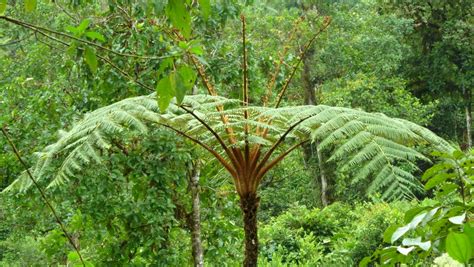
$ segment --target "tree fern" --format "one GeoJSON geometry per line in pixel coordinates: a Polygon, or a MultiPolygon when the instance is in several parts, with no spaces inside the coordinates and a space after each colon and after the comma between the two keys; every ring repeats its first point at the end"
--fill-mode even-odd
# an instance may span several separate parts
{"type": "MultiPolygon", "coordinates": [[[[371,182],[366,193],[384,192],[383,197],[389,199],[412,197],[414,193],[421,188],[417,179],[409,172],[402,169],[401,165],[415,166],[414,162],[418,160],[429,160],[414,148],[414,144],[423,144],[432,145],[441,150],[449,150],[450,146],[443,140],[424,128],[404,120],[389,118],[382,114],[373,114],[351,109],[325,106],[303,106],[282,108],[240,107],[240,101],[220,97],[199,95],[185,97],[182,107],[172,104],[165,113],[160,113],[153,95],[129,98],[85,115],[69,132],[63,132],[58,141],[37,154],[37,162],[32,169],[36,178],[40,180],[51,177],[48,181],[50,187],[60,185],[79,172],[90,163],[101,163],[102,151],[111,148],[111,137],[117,138],[129,131],[144,137],[151,125],[167,127],[189,137],[199,139],[211,149],[219,151],[220,142],[205,126],[209,127],[224,140],[228,140],[229,133],[225,130],[231,126],[234,131],[233,135],[238,141],[231,147],[241,147],[247,142],[260,145],[265,153],[285,132],[288,128],[303,120],[288,134],[286,143],[294,143],[300,140],[319,140],[321,149],[332,149],[332,157],[328,160],[340,162],[341,169],[355,169],[354,182],[369,178],[371,182]],[[61,166],[55,170],[53,176],[47,175],[52,162],[62,158],[61,166]],[[269,132],[264,137],[253,133],[256,128],[269,132]],[[216,106],[227,106],[226,111],[216,111],[216,106]],[[253,130],[244,135],[244,126],[253,130]],[[248,111],[249,119],[243,117],[244,111],[248,111]],[[222,121],[222,116],[226,116],[227,124],[222,121]],[[186,112],[189,108],[192,113],[186,112]]],[[[4,190],[8,191],[15,189],[24,190],[31,186],[26,177],[23,175],[4,190]]]]}

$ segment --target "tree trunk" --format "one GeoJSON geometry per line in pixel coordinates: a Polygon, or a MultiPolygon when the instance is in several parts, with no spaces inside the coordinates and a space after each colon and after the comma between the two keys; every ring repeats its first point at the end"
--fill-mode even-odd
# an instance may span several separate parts
{"type": "Polygon", "coordinates": [[[190,174],[190,184],[192,196],[192,205],[191,220],[189,224],[191,231],[192,251],[194,266],[199,267],[204,267],[203,251],[201,239],[200,220],[200,204],[199,193],[200,189],[199,187],[200,169],[199,162],[195,162],[197,163],[192,164],[192,168],[190,174]]]}
{"type": "Polygon", "coordinates": [[[323,206],[324,207],[328,206],[329,203],[327,194],[328,188],[328,184],[323,164],[323,157],[321,152],[319,148],[319,141],[315,141],[315,146],[316,152],[317,154],[319,171],[321,183],[321,202],[323,206]]]}
{"type": "MultiPolygon", "coordinates": [[[[310,61],[314,53],[314,49],[310,49],[305,55],[303,59],[303,64],[302,81],[305,93],[304,101],[306,105],[317,105],[319,101],[318,101],[315,90],[314,91],[315,85],[311,80],[310,65],[310,61]]],[[[319,140],[314,143],[309,145],[314,147],[316,151],[318,163],[319,175],[320,182],[316,181],[316,185],[317,184],[320,184],[321,188],[320,194],[322,207],[326,207],[329,203],[328,198],[328,181],[324,169],[324,160],[321,152],[319,148],[319,140]]],[[[312,150],[307,149],[304,149],[305,157],[309,159],[313,155],[309,154],[312,150]]],[[[317,181],[318,177],[315,174],[315,178],[317,181]]]]}
{"type": "Polygon", "coordinates": [[[244,260],[243,267],[252,267],[257,266],[258,254],[258,242],[257,213],[260,199],[256,193],[249,193],[240,197],[240,201],[241,209],[243,213],[243,217],[245,237],[245,245],[244,260]]]}
{"type": "Polygon", "coordinates": [[[470,149],[472,146],[472,135],[471,130],[472,124],[471,105],[471,90],[466,90],[463,86],[463,90],[465,101],[465,109],[466,129],[467,149],[470,149]]]}

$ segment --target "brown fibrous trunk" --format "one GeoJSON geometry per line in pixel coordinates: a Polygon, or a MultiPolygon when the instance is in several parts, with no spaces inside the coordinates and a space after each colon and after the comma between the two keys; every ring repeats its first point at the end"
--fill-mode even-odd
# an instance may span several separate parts
{"type": "Polygon", "coordinates": [[[257,213],[260,199],[256,193],[247,193],[240,196],[240,201],[241,209],[243,213],[243,217],[245,237],[245,249],[244,260],[243,267],[252,267],[257,266],[258,254],[258,242],[257,213]]]}

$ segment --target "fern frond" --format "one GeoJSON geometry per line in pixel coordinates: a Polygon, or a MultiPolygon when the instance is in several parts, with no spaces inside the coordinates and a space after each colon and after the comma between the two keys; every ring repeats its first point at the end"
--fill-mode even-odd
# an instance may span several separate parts
{"type": "MultiPolygon", "coordinates": [[[[303,106],[275,108],[263,107],[241,107],[241,101],[217,96],[200,95],[186,96],[181,106],[177,106],[174,99],[165,113],[159,112],[155,94],[143,96],[126,99],[88,113],[67,132],[61,132],[58,141],[38,153],[36,164],[31,168],[37,180],[48,179],[49,187],[61,185],[89,165],[100,163],[103,157],[109,154],[103,152],[111,149],[111,139],[126,136],[131,132],[143,138],[149,136],[149,127],[165,126],[183,134],[201,141],[221,155],[226,154],[221,150],[221,145],[206,127],[210,127],[225,143],[230,140],[228,130],[230,126],[233,130],[233,137],[238,142],[226,144],[230,147],[244,147],[246,138],[252,144],[258,144],[264,154],[291,127],[296,127],[285,136],[285,141],[290,143],[311,140],[320,142],[320,149],[334,152],[328,160],[339,161],[341,170],[355,170],[354,182],[369,180],[367,194],[384,191],[383,198],[390,199],[412,197],[420,187],[418,180],[409,172],[401,168],[399,164],[405,164],[415,170],[417,160],[429,160],[415,149],[417,144],[432,145],[438,150],[447,151],[451,146],[445,141],[427,129],[405,120],[390,118],[382,114],[375,114],[347,108],[324,106],[303,106]],[[264,136],[254,134],[257,128],[268,133],[264,136]],[[51,176],[50,168],[60,165],[51,176]],[[222,111],[216,110],[221,106],[227,107],[222,111]],[[250,128],[251,132],[245,133],[244,128],[250,128]],[[227,118],[226,124],[222,120],[222,115],[227,118]],[[248,113],[248,118],[243,116],[248,113]]],[[[31,185],[24,174],[5,190],[24,190],[31,185]]]]}

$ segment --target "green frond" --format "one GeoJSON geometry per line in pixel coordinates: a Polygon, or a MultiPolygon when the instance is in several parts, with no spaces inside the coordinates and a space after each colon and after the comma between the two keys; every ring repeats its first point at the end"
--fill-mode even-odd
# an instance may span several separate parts
{"type": "MultiPolygon", "coordinates": [[[[263,107],[242,107],[241,101],[217,96],[201,95],[186,96],[180,108],[174,99],[165,113],[160,113],[155,94],[126,99],[88,113],[67,132],[61,131],[57,142],[48,146],[37,155],[36,163],[31,169],[37,180],[48,179],[49,187],[60,185],[91,164],[100,164],[102,157],[107,156],[113,140],[133,133],[146,138],[150,128],[164,125],[178,132],[199,140],[223,155],[224,153],[214,135],[209,132],[200,120],[213,129],[228,146],[242,147],[245,143],[245,138],[252,144],[262,145],[262,149],[266,150],[280,138],[292,126],[298,124],[286,137],[285,142],[292,143],[308,140],[318,141],[321,149],[333,153],[329,160],[338,161],[341,170],[354,170],[354,182],[369,180],[367,194],[384,191],[384,199],[409,198],[420,188],[420,184],[413,174],[401,168],[400,163],[415,169],[417,160],[429,160],[415,149],[418,144],[431,145],[440,150],[448,151],[452,148],[448,143],[427,129],[405,120],[390,118],[382,114],[375,114],[347,108],[324,106],[297,106],[277,108],[263,107]],[[234,130],[233,136],[238,142],[233,145],[229,144],[229,135],[227,130],[230,126],[234,130]],[[265,137],[254,134],[257,128],[268,132],[265,137]],[[199,119],[188,113],[185,109],[191,110],[199,119]],[[227,123],[222,123],[222,115],[228,119],[227,123]],[[221,106],[226,107],[222,112],[216,109],[221,106]],[[250,130],[248,134],[243,133],[247,126],[250,130]],[[244,118],[244,113],[249,114],[248,119],[244,118]]],[[[32,185],[27,176],[23,174],[5,190],[24,190],[32,185]]]]}
{"type": "MultiPolygon", "coordinates": [[[[349,139],[346,139],[344,143],[337,148],[329,159],[330,161],[335,160],[341,159],[355,151],[359,149],[372,140],[373,136],[369,132],[361,131],[349,139]]],[[[330,136],[322,140],[320,144],[320,149],[326,149],[330,145],[335,144],[330,136]]],[[[338,141],[342,141],[340,138],[338,141]]]]}

